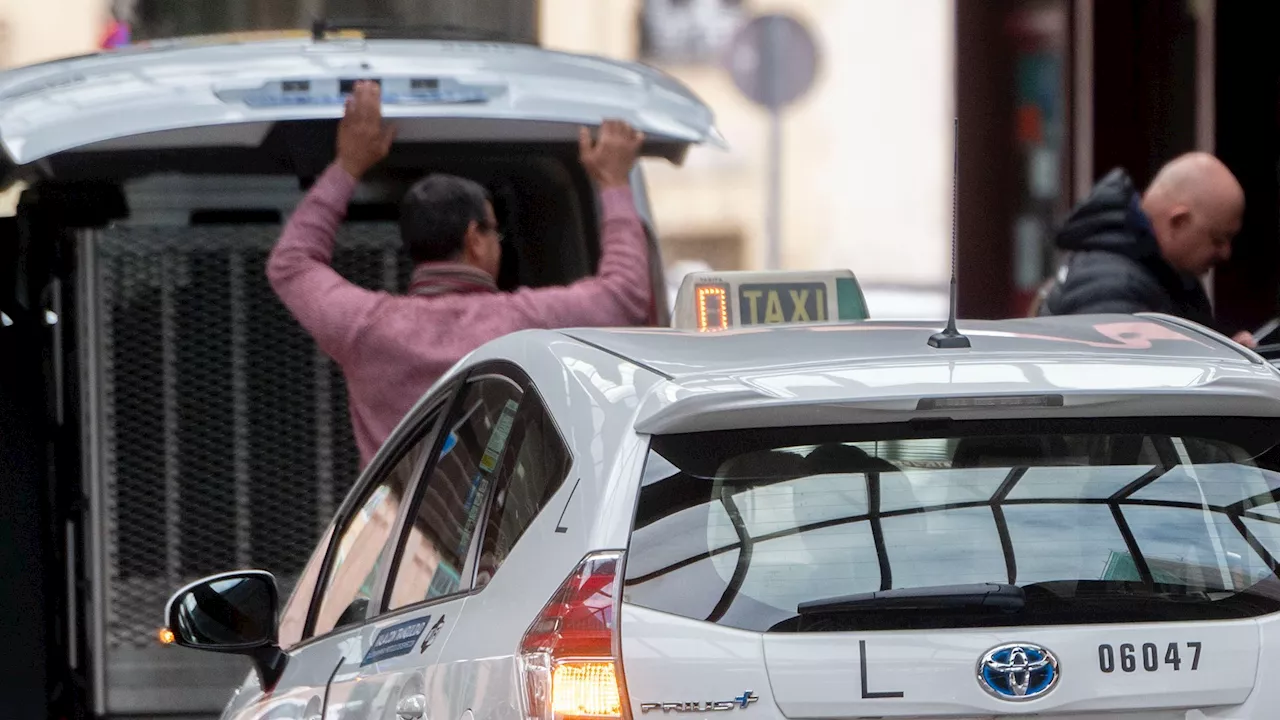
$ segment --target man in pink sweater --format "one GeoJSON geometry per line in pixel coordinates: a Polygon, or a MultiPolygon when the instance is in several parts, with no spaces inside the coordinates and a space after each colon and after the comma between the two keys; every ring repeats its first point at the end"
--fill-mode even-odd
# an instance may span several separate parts
{"type": "Polygon", "coordinates": [[[330,265],[334,240],[359,179],[389,153],[394,133],[382,120],[380,91],[376,83],[357,83],[338,131],[337,158],[312,187],[287,224],[267,263],[267,277],[281,300],[327,355],[341,365],[347,382],[351,419],[363,468],[412,406],[455,362],[487,341],[522,329],[644,325],[650,315],[651,298],[647,242],[628,181],[644,136],[620,121],[605,121],[595,141],[584,127],[580,134],[581,161],[600,189],[602,220],[598,274],[565,286],[501,292],[496,284],[502,249],[493,207],[485,190],[473,181],[435,174],[412,186],[401,203],[401,239],[416,265],[407,295],[370,291],[343,279],[330,265]]]}

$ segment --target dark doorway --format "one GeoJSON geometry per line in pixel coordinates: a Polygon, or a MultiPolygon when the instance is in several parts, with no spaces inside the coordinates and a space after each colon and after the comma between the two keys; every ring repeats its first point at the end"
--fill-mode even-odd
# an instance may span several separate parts
{"type": "Polygon", "coordinates": [[[1196,18],[1190,13],[1190,4],[1162,0],[1094,0],[1094,181],[1116,167],[1125,168],[1138,188],[1144,188],[1162,164],[1196,147],[1196,18]]]}
{"type": "Polygon", "coordinates": [[[1014,168],[1012,142],[1014,132],[1011,59],[1013,53],[1002,32],[1003,19],[1016,4],[1010,0],[956,0],[956,100],[959,125],[957,198],[958,272],[957,302],[961,318],[994,318],[1007,316],[1013,287],[1011,269],[1010,226],[1013,213],[1014,168]]]}
{"type": "Polygon", "coordinates": [[[956,0],[956,93],[959,123],[958,254],[958,304],[962,318],[996,318],[1025,315],[1038,287],[1056,264],[1052,242],[1055,229],[1069,209],[1071,169],[1071,111],[1070,84],[1072,3],[1068,0],[956,0]]]}
{"type": "Polygon", "coordinates": [[[1216,129],[1217,155],[1229,166],[1246,190],[1246,210],[1242,230],[1235,240],[1232,259],[1215,273],[1214,292],[1218,318],[1227,329],[1254,329],[1279,312],[1277,304],[1280,287],[1280,52],[1273,36],[1280,12],[1272,3],[1217,2],[1216,129]]]}

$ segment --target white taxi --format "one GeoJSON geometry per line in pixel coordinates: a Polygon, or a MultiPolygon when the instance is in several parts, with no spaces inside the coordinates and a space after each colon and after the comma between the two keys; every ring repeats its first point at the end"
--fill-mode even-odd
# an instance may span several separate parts
{"type": "Polygon", "coordinates": [[[292,596],[279,608],[273,577],[254,569],[223,573],[181,589],[168,602],[166,639],[175,645],[249,655],[256,668],[226,708],[226,719],[635,720],[709,717],[779,719],[1052,717],[1169,720],[1276,717],[1280,688],[1266,680],[1280,665],[1280,581],[1276,574],[1280,545],[1280,371],[1250,351],[1205,328],[1166,316],[1083,316],[958,323],[964,342],[931,343],[939,323],[839,321],[839,300],[824,320],[790,322],[805,282],[837,289],[840,273],[826,278],[702,275],[686,280],[673,329],[525,331],[488,344],[461,362],[407,417],[345,500],[292,596]],[[743,307],[776,291],[782,324],[743,322],[743,307]]]}

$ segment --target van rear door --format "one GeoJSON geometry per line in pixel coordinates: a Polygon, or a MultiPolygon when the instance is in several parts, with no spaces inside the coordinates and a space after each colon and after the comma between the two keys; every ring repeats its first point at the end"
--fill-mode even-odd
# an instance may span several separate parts
{"type": "Polygon", "coordinates": [[[942,434],[905,426],[773,430],[658,437],[653,441],[626,562],[622,656],[635,718],[716,709],[730,715],[750,708],[775,718],[1066,716],[1077,718],[1263,717],[1280,699],[1280,689],[1264,679],[1280,660],[1280,594],[1277,429],[1265,419],[1151,419],[1027,422],[956,422],[942,434]]]}
{"type": "Polygon", "coordinates": [[[531,46],[498,43],[344,39],[318,41],[286,39],[274,41],[214,44],[178,41],[37,65],[0,74],[0,145],[12,166],[22,167],[64,153],[139,149],[258,148],[278,122],[336,119],[343,113],[344,96],[357,79],[374,79],[383,84],[385,115],[396,122],[400,142],[576,142],[578,125],[596,125],[604,118],[623,118],[650,136],[646,153],[680,160],[689,145],[707,142],[723,145],[710,109],[682,84],[656,70],[640,64],[555,52],[531,46]]]}

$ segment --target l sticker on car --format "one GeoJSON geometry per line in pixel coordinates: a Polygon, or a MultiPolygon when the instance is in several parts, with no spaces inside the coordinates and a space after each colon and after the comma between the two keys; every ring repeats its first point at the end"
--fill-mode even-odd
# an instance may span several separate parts
{"type": "Polygon", "coordinates": [[[427,616],[385,628],[378,633],[373,640],[369,649],[361,663],[361,667],[409,653],[431,620],[431,616],[427,616]]]}

